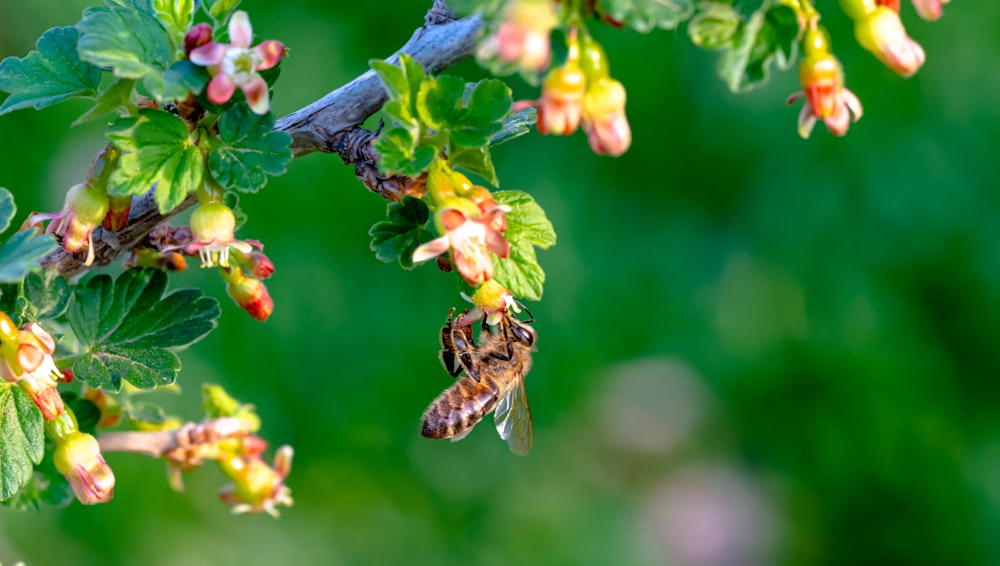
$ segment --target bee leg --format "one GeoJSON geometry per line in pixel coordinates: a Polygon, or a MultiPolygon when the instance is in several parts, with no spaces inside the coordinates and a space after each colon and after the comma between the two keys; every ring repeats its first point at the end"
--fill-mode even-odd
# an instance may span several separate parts
{"type": "Polygon", "coordinates": [[[478,383],[481,379],[474,367],[474,363],[472,355],[469,350],[461,350],[456,352],[457,355],[462,367],[470,377],[471,377],[478,383]]]}
{"type": "Polygon", "coordinates": [[[513,350],[513,342],[507,341],[506,345],[507,347],[507,351],[505,355],[500,353],[494,352],[490,352],[490,357],[503,361],[511,361],[514,355],[513,350]]]}

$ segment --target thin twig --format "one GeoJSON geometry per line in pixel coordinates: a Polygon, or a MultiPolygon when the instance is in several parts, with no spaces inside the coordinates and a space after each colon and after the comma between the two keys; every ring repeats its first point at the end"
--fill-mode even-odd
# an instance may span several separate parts
{"type": "MultiPolygon", "coordinates": [[[[343,143],[342,138],[380,109],[387,99],[387,95],[374,71],[368,71],[345,85],[329,93],[320,99],[278,120],[274,129],[292,135],[292,153],[295,158],[316,151],[336,153],[352,145],[343,143]]],[[[398,64],[398,53],[407,53],[420,63],[428,73],[437,73],[471,54],[475,46],[476,37],[484,24],[479,16],[456,19],[444,6],[443,0],[435,0],[425,19],[425,25],[416,30],[408,42],[388,60],[398,64]]],[[[85,254],[70,254],[60,248],[41,261],[44,267],[54,268],[67,277],[79,277],[91,268],[107,265],[129,250],[157,225],[196,203],[195,195],[190,195],[178,207],[166,214],[160,214],[151,193],[134,198],[127,228],[117,232],[108,232],[99,227],[94,230],[94,263],[88,267],[84,265],[85,254]]],[[[373,151],[354,151],[355,155],[373,162],[365,164],[349,159],[347,155],[341,154],[346,163],[354,163],[366,185],[387,198],[395,200],[412,192],[405,179],[390,178],[385,189],[374,188],[369,181],[375,178],[371,172],[374,168],[373,151]],[[393,184],[402,188],[394,189],[393,184]]]]}
{"type": "Polygon", "coordinates": [[[222,417],[199,423],[189,422],[179,428],[170,430],[142,432],[138,431],[108,432],[99,436],[99,444],[103,452],[130,452],[159,457],[173,450],[190,448],[196,446],[216,443],[231,438],[239,438],[247,436],[251,431],[247,422],[241,419],[232,417],[222,417]]]}

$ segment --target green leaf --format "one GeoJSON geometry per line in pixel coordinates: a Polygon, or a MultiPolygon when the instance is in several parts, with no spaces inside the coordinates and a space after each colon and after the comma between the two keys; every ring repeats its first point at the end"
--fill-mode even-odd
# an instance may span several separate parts
{"type": "Polygon", "coordinates": [[[3,187],[0,187],[0,233],[5,232],[9,226],[16,212],[16,207],[12,193],[7,189],[3,187]]]}
{"type": "Polygon", "coordinates": [[[183,60],[173,63],[166,71],[151,73],[145,76],[142,84],[152,93],[158,93],[154,97],[160,100],[178,100],[186,98],[189,93],[200,94],[210,79],[209,71],[205,68],[194,64],[187,60],[183,60]]]}
{"type": "Polygon", "coordinates": [[[796,53],[796,39],[799,33],[798,20],[794,10],[783,4],[773,4],[768,0],[747,21],[742,27],[734,45],[722,54],[719,61],[718,73],[733,93],[747,92],[766,83],[769,77],[769,71],[771,63],[775,61],[780,69],[787,69],[793,64],[796,53]]]}
{"type": "Polygon", "coordinates": [[[136,80],[128,79],[117,79],[110,84],[98,95],[94,105],[71,124],[75,126],[103,116],[109,113],[135,107],[131,100],[132,93],[136,80]]]}
{"type": "Polygon", "coordinates": [[[201,186],[204,170],[204,158],[199,148],[190,141],[187,125],[180,118],[167,112],[151,109],[142,109],[138,117],[120,120],[111,127],[107,137],[122,153],[118,168],[112,175],[109,182],[109,193],[116,196],[139,195],[143,194],[156,183],[155,199],[162,214],[178,206],[189,193],[201,186]]]}
{"type": "Polygon", "coordinates": [[[7,500],[31,479],[33,466],[41,461],[44,451],[44,432],[42,415],[30,398],[20,387],[5,383],[0,383],[0,500],[7,500]]]}
{"type": "Polygon", "coordinates": [[[453,147],[472,147],[483,146],[489,143],[490,138],[502,130],[504,126],[503,120],[510,111],[512,100],[510,88],[500,80],[488,79],[479,82],[472,91],[466,110],[458,121],[450,124],[450,139],[453,147]]]}
{"type": "Polygon", "coordinates": [[[192,24],[195,6],[193,0],[152,0],[151,5],[155,16],[167,31],[175,48],[182,49],[184,36],[192,24]]]}
{"type": "Polygon", "coordinates": [[[233,104],[218,119],[219,135],[223,144],[210,154],[208,165],[214,177],[224,186],[246,192],[255,192],[267,184],[267,175],[280,175],[286,172],[286,165],[291,159],[291,136],[286,133],[274,131],[274,119],[271,113],[261,116],[254,113],[244,104],[233,104]]]}
{"type": "Polygon", "coordinates": [[[215,21],[219,22],[226,21],[230,15],[236,9],[242,0],[203,0],[203,5],[207,12],[215,21]]]}
{"type": "Polygon", "coordinates": [[[556,236],[553,226],[542,209],[530,194],[521,191],[495,191],[493,196],[497,203],[510,206],[512,210],[505,215],[507,222],[507,229],[504,236],[511,242],[525,240],[543,249],[547,249],[556,243],[556,236]]]}
{"type": "Polygon", "coordinates": [[[101,68],[110,68],[116,77],[142,80],[142,84],[153,98],[162,101],[178,97],[175,83],[164,80],[163,73],[175,59],[176,51],[168,34],[156,17],[133,7],[120,5],[105,7],[87,8],[84,12],[84,18],[77,26],[81,34],[78,50],[82,59],[101,68]]]}
{"type": "Polygon", "coordinates": [[[380,155],[379,164],[379,170],[385,173],[401,173],[412,177],[418,175],[427,169],[439,150],[433,145],[418,146],[410,131],[402,127],[383,130],[372,146],[380,155]]]}
{"type": "Polygon", "coordinates": [[[0,246],[0,282],[10,283],[19,281],[32,269],[37,267],[40,260],[58,247],[54,238],[49,234],[36,235],[33,231],[16,232],[0,246]]]}
{"type": "Polygon", "coordinates": [[[69,321],[84,351],[72,366],[75,376],[91,386],[117,393],[123,379],[142,390],[174,383],[181,364],[174,352],[198,341],[215,327],[220,313],[218,302],[195,289],[177,291],[164,296],[168,278],[162,271],[153,269],[130,269],[121,274],[113,284],[110,276],[101,275],[76,288],[75,298],[69,312],[69,321]]]}
{"type": "Polygon", "coordinates": [[[128,418],[133,421],[156,425],[163,424],[169,419],[163,408],[155,404],[143,401],[128,404],[126,411],[128,418]]]}
{"type": "Polygon", "coordinates": [[[534,108],[526,108],[504,118],[502,129],[490,138],[490,146],[492,147],[506,142],[529,133],[534,130],[537,119],[537,110],[534,108]]]}
{"type": "Polygon", "coordinates": [[[370,59],[369,64],[379,77],[391,100],[396,100],[407,101],[411,95],[409,82],[407,80],[403,69],[386,61],[377,59],[370,59]]]}
{"type": "Polygon", "coordinates": [[[490,184],[494,185],[498,184],[498,179],[496,175],[489,150],[485,147],[474,147],[470,148],[463,148],[451,153],[447,162],[454,168],[460,169],[472,173],[481,177],[490,184]]]}
{"type": "Polygon", "coordinates": [[[434,234],[424,228],[429,219],[429,210],[422,200],[406,195],[402,202],[390,203],[387,208],[388,220],[379,222],[373,225],[368,234],[372,237],[371,247],[379,260],[388,263],[398,261],[401,267],[408,270],[413,268],[413,251],[420,245],[432,239],[434,234]]]}
{"type": "Polygon", "coordinates": [[[38,272],[30,273],[24,279],[24,294],[34,310],[34,316],[36,320],[43,320],[55,318],[62,315],[68,308],[72,296],[70,288],[66,280],[54,269],[46,269],[38,272]]]}
{"type": "Polygon", "coordinates": [[[421,85],[417,98],[417,113],[424,124],[433,129],[442,129],[458,121],[464,113],[461,102],[465,89],[465,80],[460,77],[448,75],[443,75],[436,78],[428,77],[421,85]]]}
{"type": "Polygon", "coordinates": [[[724,49],[731,46],[743,23],[743,18],[739,11],[729,4],[712,1],[700,3],[698,13],[689,23],[687,27],[688,34],[694,44],[705,49],[716,50],[724,49]]]}
{"type": "Polygon", "coordinates": [[[625,24],[642,33],[647,33],[656,28],[667,29],[673,29],[692,15],[694,8],[694,0],[598,0],[598,8],[611,18],[625,24]]]}
{"type": "Polygon", "coordinates": [[[510,256],[506,259],[502,259],[491,253],[494,269],[493,278],[508,289],[519,299],[537,301],[541,299],[546,275],[538,263],[533,245],[526,239],[510,241],[510,256]]]}
{"type": "Polygon", "coordinates": [[[80,33],[72,26],[48,29],[36,43],[37,50],[33,50],[25,58],[9,57],[0,62],[0,89],[11,94],[0,106],[0,114],[27,107],[41,109],[72,98],[95,96],[102,74],[97,67],[81,60],[76,49],[80,33]]]}

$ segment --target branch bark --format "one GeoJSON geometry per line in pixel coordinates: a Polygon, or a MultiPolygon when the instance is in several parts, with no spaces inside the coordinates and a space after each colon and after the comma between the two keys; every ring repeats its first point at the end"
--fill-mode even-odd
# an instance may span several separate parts
{"type": "MultiPolygon", "coordinates": [[[[295,158],[316,151],[340,154],[346,163],[356,163],[359,171],[373,171],[375,163],[362,163],[356,159],[372,160],[373,152],[356,150],[356,137],[366,135],[357,127],[380,109],[388,97],[376,74],[370,70],[316,101],[276,121],[275,130],[287,132],[292,136],[292,153],[295,158]]],[[[473,53],[476,37],[484,24],[479,15],[458,19],[444,7],[444,0],[435,0],[425,19],[425,25],[415,31],[407,43],[387,60],[397,64],[399,53],[407,53],[420,63],[428,73],[437,73],[473,53]]],[[[151,193],[134,198],[127,227],[116,233],[96,228],[93,236],[95,259],[92,265],[84,266],[85,254],[71,254],[60,248],[41,261],[43,267],[56,269],[68,278],[81,276],[89,269],[107,265],[129,250],[159,224],[196,203],[195,195],[189,195],[180,206],[166,214],[160,214],[151,193]]],[[[386,198],[409,191],[406,178],[383,179],[391,185],[385,191],[376,190],[386,198]],[[392,186],[404,186],[397,192],[392,186]]],[[[371,184],[362,178],[371,189],[371,184]]]]}

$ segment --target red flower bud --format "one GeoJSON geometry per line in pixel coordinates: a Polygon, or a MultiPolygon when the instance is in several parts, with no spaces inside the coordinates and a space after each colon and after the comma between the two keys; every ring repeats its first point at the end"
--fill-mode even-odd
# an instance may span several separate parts
{"type": "Polygon", "coordinates": [[[184,52],[185,56],[189,55],[193,49],[207,44],[211,42],[213,38],[212,27],[206,23],[199,23],[191,28],[184,37],[184,52]]]}

